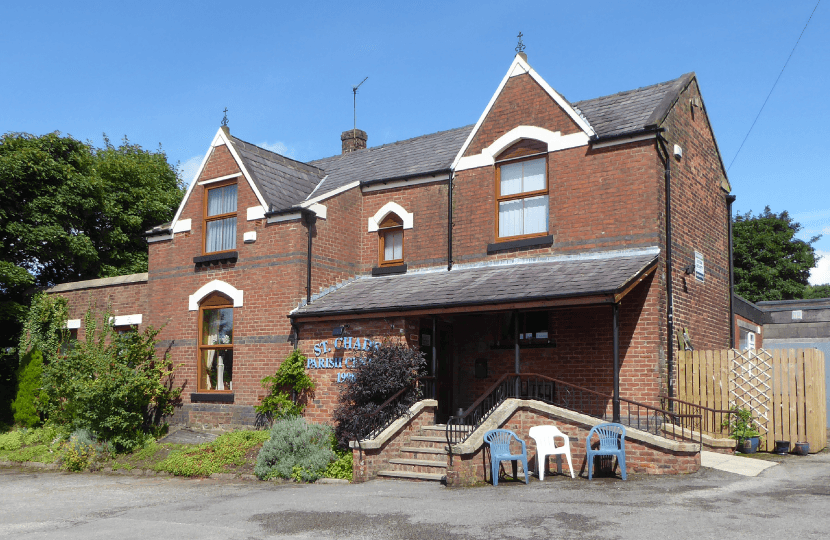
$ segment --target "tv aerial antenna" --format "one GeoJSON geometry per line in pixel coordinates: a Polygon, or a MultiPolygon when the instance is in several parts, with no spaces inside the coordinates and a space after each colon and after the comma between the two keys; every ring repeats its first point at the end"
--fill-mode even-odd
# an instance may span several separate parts
{"type": "Polygon", "coordinates": [[[356,130],[356,95],[358,92],[358,88],[368,79],[367,75],[357,86],[353,86],[353,112],[354,116],[353,121],[353,137],[355,136],[356,130]]]}

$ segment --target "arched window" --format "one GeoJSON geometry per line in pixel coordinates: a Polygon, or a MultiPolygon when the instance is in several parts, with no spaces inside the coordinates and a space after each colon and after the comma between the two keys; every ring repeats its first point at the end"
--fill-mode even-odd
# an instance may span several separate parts
{"type": "Polygon", "coordinates": [[[198,385],[198,392],[233,392],[233,300],[219,293],[215,293],[207,297],[199,306],[198,385]]]}
{"type": "Polygon", "coordinates": [[[379,236],[379,266],[393,266],[403,264],[404,256],[404,233],[403,222],[397,214],[393,213],[389,213],[387,217],[380,223],[378,228],[379,236]]]}

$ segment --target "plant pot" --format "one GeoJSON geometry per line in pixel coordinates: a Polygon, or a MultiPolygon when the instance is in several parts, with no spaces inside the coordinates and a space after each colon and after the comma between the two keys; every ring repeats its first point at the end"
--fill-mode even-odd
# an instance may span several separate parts
{"type": "Polygon", "coordinates": [[[751,454],[756,453],[760,444],[760,437],[751,437],[747,438],[738,440],[737,450],[745,454],[751,454]]]}
{"type": "Polygon", "coordinates": [[[788,453],[790,448],[790,444],[789,441],[776,440],[775,443],[774,453],[780,455],[784,455],[788,453]]]}
{"type": "Polygon", "coordinates": [[[793,453],[797,455],[809,455],[809,442],[796,442],[793,449],[793,453]]]}

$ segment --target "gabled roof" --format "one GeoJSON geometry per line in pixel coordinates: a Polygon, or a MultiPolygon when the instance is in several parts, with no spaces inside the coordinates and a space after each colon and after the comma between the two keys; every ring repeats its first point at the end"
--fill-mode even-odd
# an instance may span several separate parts
{"type": "Polygon", "coordinates": [[[654,248],[635,252],[616,252],[596,253],[586,257],[559,257],[541,261],[504,264],[378,277],[359,278],[318,298],[294,311],[291,317],[312,317],[342,315],[353,313],[404,311],[427,309],[454,308],[465,306],[485,306],[489,309],[499,309],[499,305],[590,296],[621,294],[656,263],[659,249],[654,248]]]}
{"type": "Polygon", "coordinates": [[[656,127],[663,121],[682,90],[686,87],[693,77],[695,73],[687,73],[673,80],[597,98],[577,102],[573,104],[586,118],[594,129],[598,138],[613,137],[642,131],[649,128],[656,127]]]}
{"type": "Polygon", "coordinates": [[[463,127],[434,133],[392,143],[308,162],[309,164],[324,170],[327,177],[316,194],[323,194],[356,182],[367,182],[425,175],[441,171],[448,171],[456,154],[473,127],[469,125],[463,127]]]}
{"type": "MultiPolygon", "coordinates": [[[[211,147],[226,142],[240,162],[240,167],[253,186],[259,200],[266,205],[265,212],[292,209],[307,205],[318,198],[362,184],[429,175],[448,171],[460,157],[508,79],[514,75],[528,73],[565,109],[594,141],[650,130],[660,125],[683,90],[694,77],[694,73],[688,73],[676,79],[653,85],[570,104],[564,97],[554,91],[520,56],[516,56],[502,83],[476,125],[470,125],[304,163],[290,159],[237,138],[220,129],[211,147]]],[[[189,188],[173,220],[147,231],[148,236],[168,233],[175,225],[196,181],[189,188]]],[[[199,169],[200,174],[209,156],[208,151],[199,169]]]]}
{"type": "Polygon", "coordinates": [[[246,169],[268,204],[266,211],[274,211],[283,210],[295,207],[305,200],[314,190],[325,176],[325,172],[314,166],[299,162],[262,148],[230,135],[229,140],[243,162],[246,169]]]}

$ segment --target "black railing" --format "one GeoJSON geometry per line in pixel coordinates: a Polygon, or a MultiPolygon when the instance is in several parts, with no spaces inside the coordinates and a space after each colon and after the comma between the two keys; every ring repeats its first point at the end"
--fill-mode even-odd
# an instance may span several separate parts
{"type": "MultiPolygon", "coordinates": [[[[452,460],[452,445],[463,443],[496,409],[505,400],[511,398],[536,400],[610,422],[612,414],[612,396],[538,374],[505,374],[460,416],[450,416],[446,426],[446,438],[452,460]]],[[[694,440],[693,426],[701,424],[701,414],[673,412],[621,398],[621,412],[628,413],[619,420],[625,425],[660,436],[676,439],[694,440]],[[671,429],[663,429],[671,424],[671,429]]],[[[698,442],[702,442],[698,429],[698,442]]]]}
{"type": "Polygon", "coordinates": [[[414,401],[426,398],[434,400],[435,390],[435,377],[426,376],[414,379],[410,384],[396,393],[367,416],[366,428],[361,436],[357,437],[358,443],[362,440],[371,439],[376,437],[396,420],[408,412],[409,405],[414,402],[410,393],[413,389],[416,393],[414,401]]]}
{"type": "Polygon", "coordinates": [[[697,430],[717,437],[728,436],[731,434],[729,427],[729,423],[730,415],[735,413],[731,410],[722,410],[711,408],[685,401],[663,395],[660,395],[661,407],[677,413],[700,415],[700,423],[693,427],[697,430]]]}

